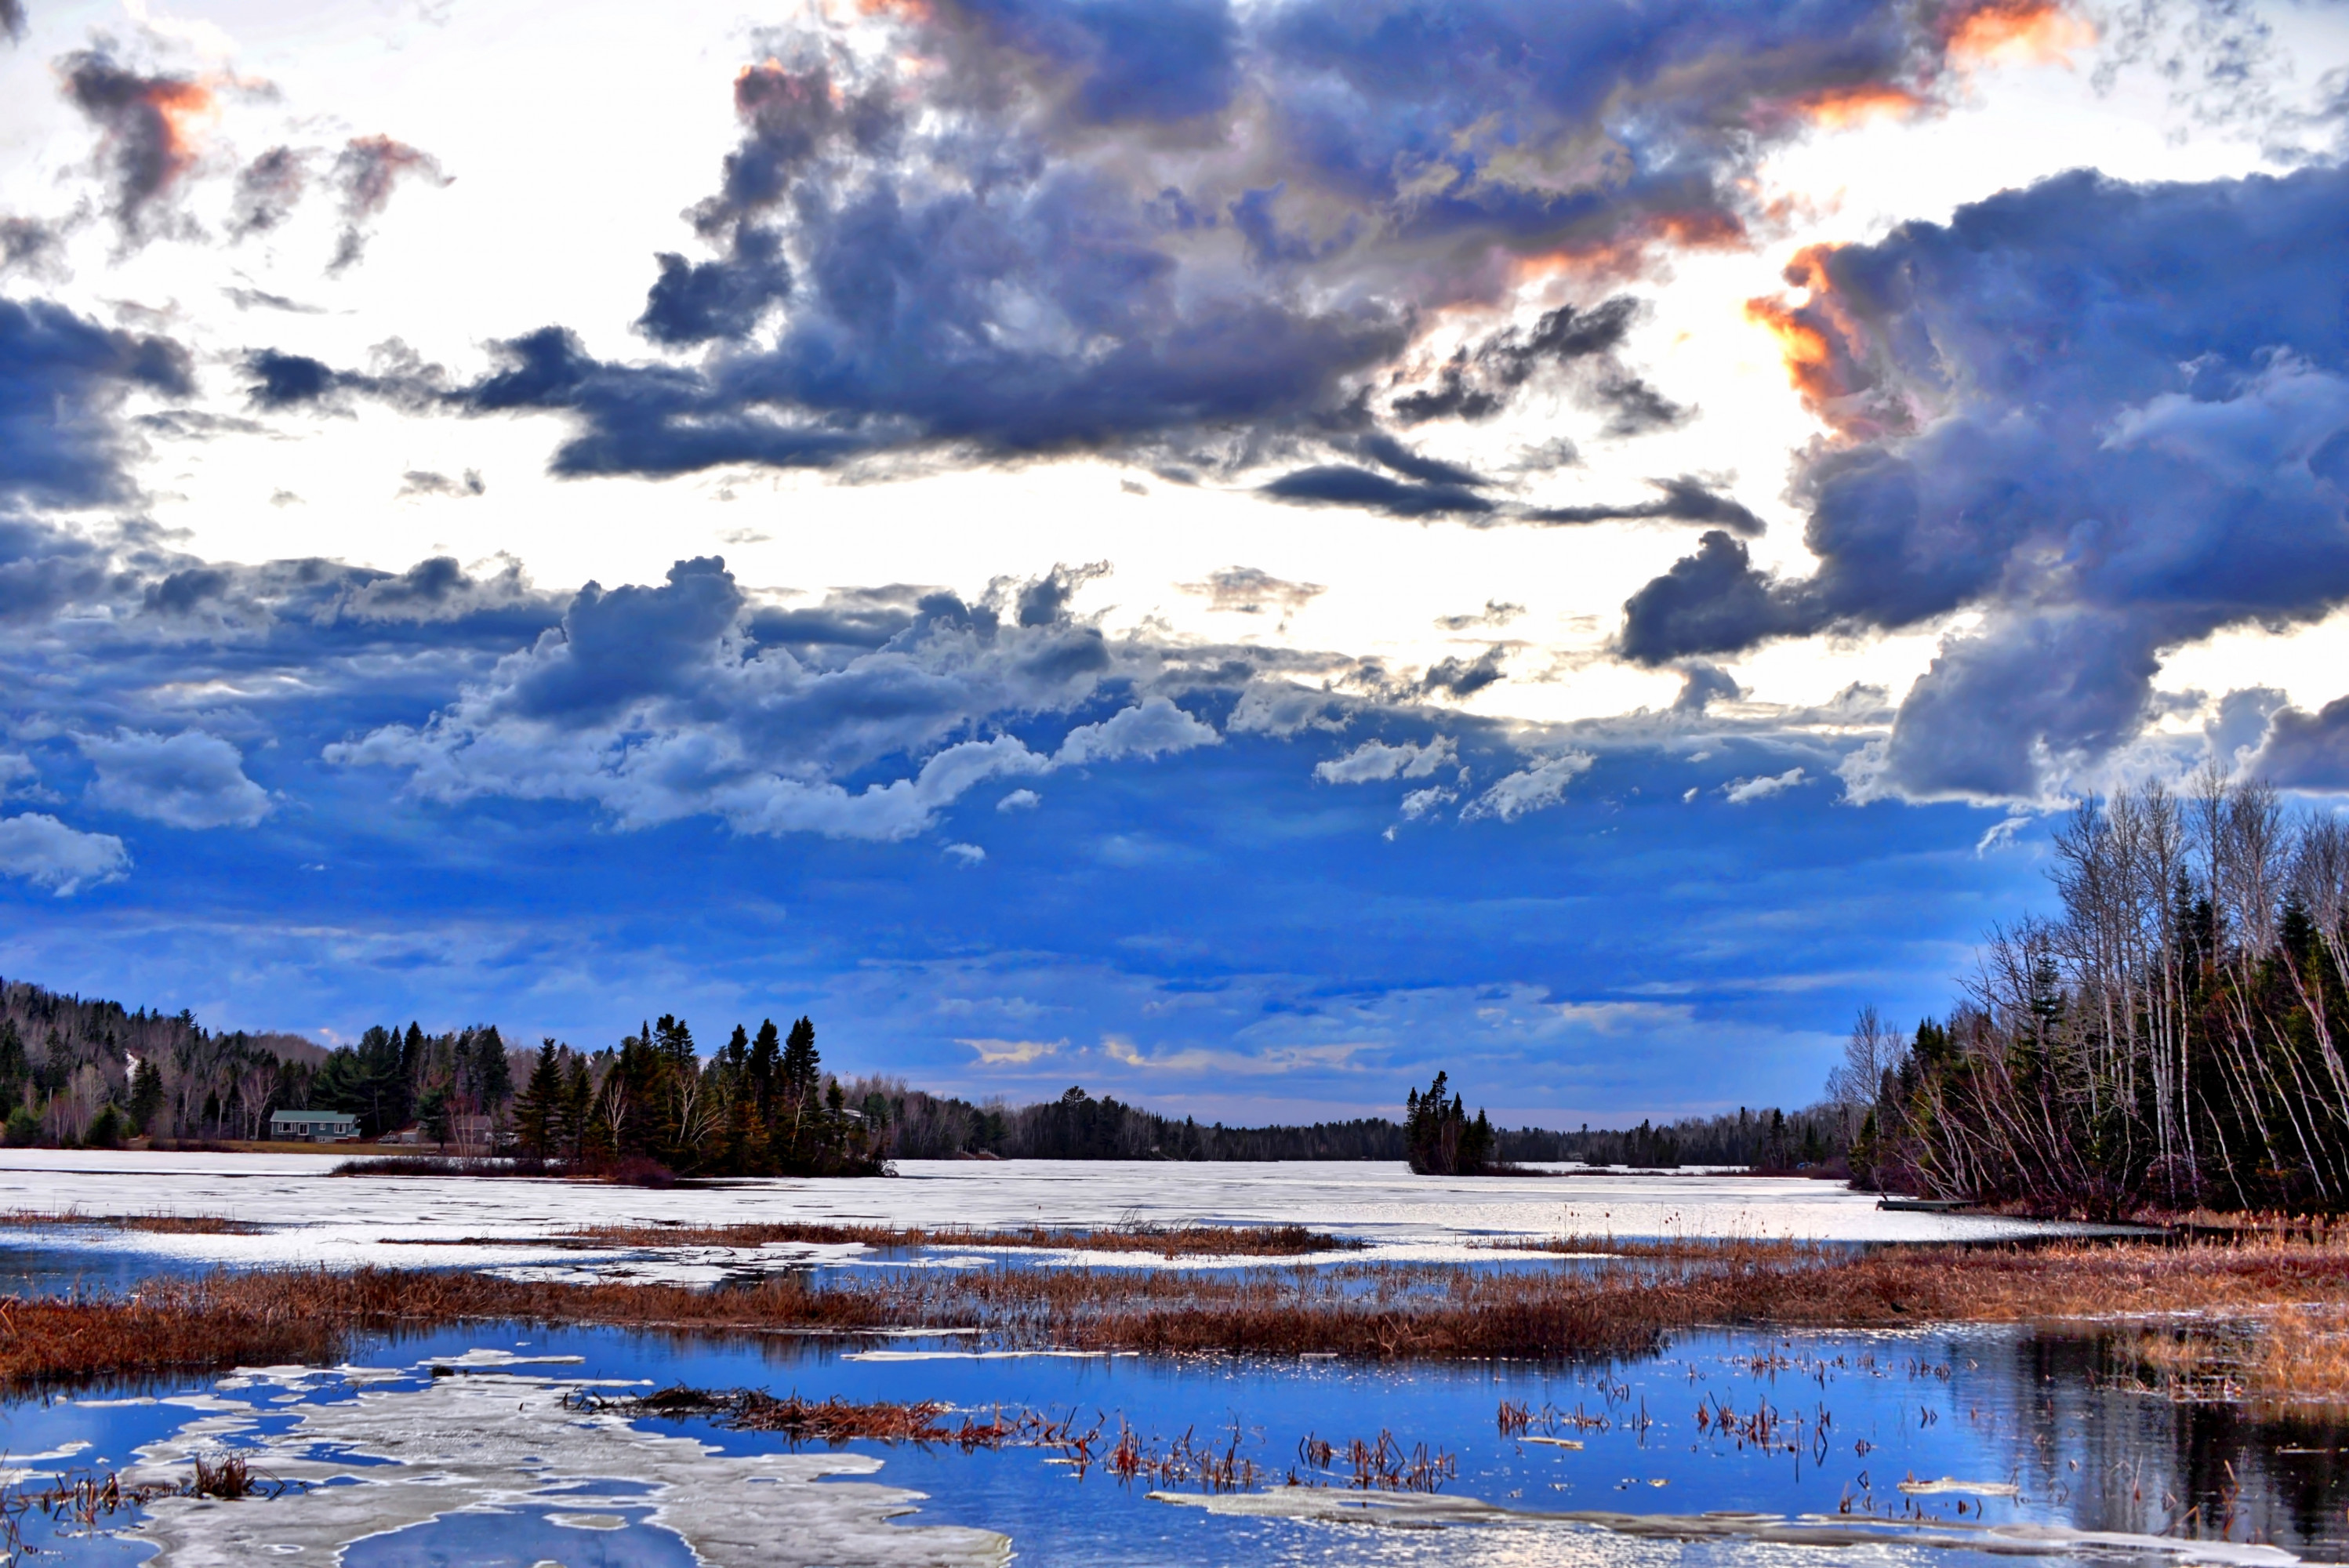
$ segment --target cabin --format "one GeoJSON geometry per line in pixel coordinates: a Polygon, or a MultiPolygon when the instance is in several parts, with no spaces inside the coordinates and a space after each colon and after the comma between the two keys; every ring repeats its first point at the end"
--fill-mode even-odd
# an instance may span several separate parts
{"type": "Polygon", "coordinates": [[[268,1133],[271,1140],[321,1142],[356,1139],[358,1135],[358,1118],[354,1114],[330,1110],[280,1110],[272,1113],[268,1133]]]}

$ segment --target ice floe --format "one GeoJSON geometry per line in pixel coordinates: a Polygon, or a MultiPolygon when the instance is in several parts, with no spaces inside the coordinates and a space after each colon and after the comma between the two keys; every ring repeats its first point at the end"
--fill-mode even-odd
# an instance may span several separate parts
{"type": "Polygon", "coordinates": [[[409,1388],[362,1387],[351,1399],[302,1406],[292,1427],[281,1430],[231,1402],[140,1449],[127,1481],[174,1483],[186,1479],[198,1454],[215,1460],[233,1448],[260,1478],[300,1485],[272,1497],[227,1501],[183,1495],[157,1499],[134,1534],[157,1544],[152,1568],[223,1568],[284,1555],[330,1563],[355,1542],[450,1516],[540,1509],[573,1528],[607,1530],[629,1523],[617,1510],[644,1511],[647,1526],[673,1533],[711,1568],[786,1562],[897,1568],[998,1568],[1009,1560],[1009,1540],[989,1530],[890,1522],[915,1511],[923,1493],[842,1477],[871,1476],[883,1461],[864,1453],[727,1455],[695,1439],[646,1432],[611,1410],[580,1409],[565,1400],[585,1381],[486,1369],[409,1388]]]}

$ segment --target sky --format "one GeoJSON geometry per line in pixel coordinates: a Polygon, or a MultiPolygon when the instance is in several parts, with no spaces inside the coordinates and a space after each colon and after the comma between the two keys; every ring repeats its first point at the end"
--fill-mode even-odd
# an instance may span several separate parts
{"type": "Polygon", "coordinates": [[[528,3],[0,0],[0,975],[331,1043],[407,1018],[597,1047],[667,1012],[715,1046],[736,1023],[812,1016],[828,1066],[988,1099],[1088,1090],[1234,1123],[1387,1114],[1440,1068],[1507,1122],[1594,1126],[1813,1099],[1860,1006],[1908,1020],[1946,1008],[1987,929],[2046,906],[2047,834],[2081,797],[2217,762],[2331,812],[2349,784],[2349,5],[2239,0],[833,0],[755,8],[528,3]]]}

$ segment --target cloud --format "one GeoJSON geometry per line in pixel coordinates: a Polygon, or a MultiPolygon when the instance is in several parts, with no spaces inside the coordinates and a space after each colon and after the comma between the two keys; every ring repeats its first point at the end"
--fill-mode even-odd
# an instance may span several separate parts
{"type": "Polygon", "coordinates": [[[1729,675],[1717,666],[1700,660],[1691,660],[1682,665],[1683,688],[1673,703],[1673,711],[1682,713],[1702,713],[1713,701],[1721,699],[1736,700],[1745,693],[1729,675]]]}
{"type": "Polygon", "coordinates": [[[1620,504],[1537,509],[1525,513],[1526,521],[1542,523],[1576,525],[1614,521],[1666,521],[1712,524],[1733,532],[1753,536],[1764,532],[1764,523],[1742,503],[1712,489],[1705,481],[1685,474],[1677,478],[1650,480],[1663,495],[1650,500],[1620,504]]]}
{"type": "Polygon", "coordinates": [[[1422,676],[1417,687],[1421,696],[1442,692],[1456,699],[1464,698],[1505,678],[1503,667],[1507,653],[1506,645],[1494,645],[1472,661],[1451,655],[1431,666],[1422,676]]]}
{"type": "Polygon", "coordinates": [[[1804,768],[1796,767],[1778,775],[1739,779],[1723,785],[1722,792],[1729,802],[1741,805],[1776,795],[1805,783],[1806,775],[1804,768]]]}
{"type": "MultiPolygon", "coordinates": [[[[1213,0],[1141,6],[946,0],[867,9],[854,25],[815,13],[761,37],[766,55],[730,85],[739,137],[690,218],[693,246],[657,253],[637,324],[656,358],[605,361],[562,322],[503,339],[492,371],[450,396],[472,414],[553,413],[571,428],[553,460],[557,473],[672,474],[730,464],[820,468],[947,450],[980,461],[1077,450],[1117,451],[1226,471],[1259,465],[1287,438],[1358,442],[1380,403],[1394,419],[1480,418],[1547,373],[1626,435],[1678,419],[1683,412],[1615,357],[1637,307],[1621,294],[1496,325],[1439,367],[1423,367],[1412,346],[1444,312],[1511,310],[1530,276],[1598,283],[1635,274],[1659,252],[1747,244],[1761,207],[1759,160],[1819,122],[1821,103],[1876,91],[1925,108],[1951,89],[1950,18],[1981,7],[1838,0],[1787,12],[1709,0],[1671,7],[1545,7],[1493,0],[1433,9],[1399,0],[1241,7],[1213,0]]],[[[1333,496],[1326,473],[1274,493],[1429,514],[1478,509],[1437,480],[1333,496]]]]}
{"type": "Polygon", "coordinates": [[[26,15],[21,0],[0,0],[0,36],[5,36],[13,44],[21,40],[27,27],[26,15]]]}
{"type": "Polygon", "coordinates": [[[1255,615],[1264,613],[1268,606],[1278,609],[1284,618],[1326,591],[1321,584],[1282,580],[1257,568],[1236,566],[1211,573],[1206,582],[1178,584],[1183,592],[1208,598],[1210,610],[1255,615]]]}
{"type": "Polygon", "coordinates": [[[1149,758],[1221,743],[1223,738],[1209,725],[1184,711],[1164,696],[1151,696],[1102,722],[1071,728],[1052,760],[1055,767],[1075,766],[1138,757],[1149,758]]]}
{"type": "Polygon", "coordinates": [[[111,209],[127,239],[143,238],[153,222],[153,210],[167,202],[198,159],[195,137],[198,127],[216,111],[212,88],[192,78],[169,75],[146,76],[119,63],[106,45],[60,57],[56,66],[67,98],[102,132],[103,150],[111,159],[111,209]]]}
{"type": "Polygon", "coordinates": [[[1585,752],[1570,751],[1540,761],[1502,778],[1462,809],[1460,815],[1464,821],[1496,817],[1506,822],[1561,803],[1573,780],[1594,767],[1595,758],[1585,752]]]}
{"type": "Polygon", "coordinates": [[[1331,784],[1361,784],[1397,779],[1424,779],[1438,769],[1457,764],[1456,744],[1451,737],[1439,736],[1427,742],[1393,745],[1369,739],[1341,757],[1324,760],[1314,768],[1314,777],[1331,784]]]}
{"type": "Polygon", "coordinates": [[[1023,1067],[1042,1059],[1059,1055],[1069,1044],[1065,1038],[1051,1042],[978,1037],[975,1038],[957,1038],[954,1043],[971,1048],[976,1054],[978,1065],[988,1067],[1023,1067]]]}
{"type": "Polygon", "coordinates": [[[1293,470],[1260,486],[1260,492],[1278,500],[1306,505],[1341,505],[1411,518],[1483,514],[1494,511],[1495,503],[1460,484],[1402,481],[1351,465],[1325,465],[1293,470]]]}
{"type": "Polygon", "coordinates": [[[1035,809],[1040,806],[1042,797],[1035,790],[1024,787],[1009,792],[998,801],[996,809],[999,813],[1035,809]]]}
{"type": "Polygon", "coordinates": [[[1418,820],[1458,798],[1458,792],[1451,788],[1441,786],[1432,786],[1407,792],[1400,803],[1399,810],[1405,820],[1418,820]]]}
{"type": "Polygon", "coordinates": [[[2273,712],[2262,745],[2246,767],[2248,772],[2286,788],[2317,790],[2349,790],[2349,696],[2332,700],[2313,715],[2295,707],[2283,707],[2273,712]]]}
{"type": "Polygon", "coordinates": [[[154,732],[121,730],[110,737],[78,735],[77,743],[97,769],[87,796],[91,805],[190,830],[256,825],[274,809],[268,793],[243,775],[240,752],[227,741],[199,729],[167,737],[154,732]]]}
{"type": "Polygon", "coordinates": [[[78,831],[47,814],[29,812],[0,819],[0,875],[17,877],[53,890],[58,897],[69,897],[85,887],[118,881],[128,874],[131,860],[121,841],[111,835],[78,831]]]}
{"type": "Polygon", "coordinates": [[[420,180],[441,188],[454,182],[432,155],[381,134],[350,139],[337,155],[327,179],[340,195],[344,224],[328,273],[339,273],[357,263],[363,256],[371,220],[382,212],[398,183],[420,180]]]}
{"type": "Polygon", "coordinates": [[[922,833],[968,790],[988,781],[1220,745],[1219,733],[1162,695],[1146,695],[1105,718],[1069,727],[1055,749],[1040,752],[1009,733],[959,739],[1005,716],[1069,712],[1102,696],[1113,672],[1108,645],[1097,630],[1067,618],[1066,599],[1087,568],[998,583],[990,597],[974,605],[946,594],[923,597],[915,622],[880,645],[824,665],[804,664],[784,645],[759,641],[750,603],[718,558],[678,562],[660,586],[582,589],[552,627],[419,727],[394,723],[325,749],[330,763],[400,769],[417,795],[450,802],[483,796],[595,801],[627,828],[709,814],[748,834],[809,833],[887,841],[922,833]],[[885,773],[854,789],[841,780],[878,769],[885,773]]]}
{"type": "MultiPolygon", "coordinates": [[[[282,144],[265,151],[239,171],[234,188],[227,230],[233,241],[279,229],[291,215],[307,187],[309,153],[282,144]]],[[[274,304],[273,296],[256,295],[260,299],[274,304]]]]}
{"type": "Polygon", "coordinates": [[[0,274],[16,270],[38,276],[52,276],[62,270],[57,260],[63,251],[64,235],[60,227],[23,216],[0,217],[0,274]]]}
{"type": "Polygon", "coordinates": [[[975,867],[987,860],[987,851],[979,846],[965,842],[951,842],[942,846],[943,853],[964,867],[975,867]]]}
{"type": "Polygon", "coordinates": [[[1502,626],[1526,612],[1524,605],[1489,599],[1481,612],[1439,617],[1433,624],[1441,629],[1459,632],[1480,626],[1502,626]]]}
{"type": "Polygon", "coordinates": [[[1642,664],[1743,650],[1769,638],[1913,627],[1967,608],[1979,613],[1907,695],[1865,788],[1905,798],[2036,799],[2066,772],[2106,756],[2141,731],[2162,651],[2245,622],[2275,626],[2317,619],[2348,599],[2349,320],[2338,307],[2339,212],[2349,205],[2349,169],[2328,166],[2283,177],[2142,186],[2073,173],[1961,209],[1948,225],[1909,222],[1878,243],[1806,250],[1787,271],[1807,302],[1757,301],[1755,315],[1784,339],[1795,383],[1836,436],[1806,456],[1796,481],[1816,573],[1785,579],[1754,569],[1741,544],[1720,531],[1627,603],[1621,651],[1642,664]]]}
{"type": "Polygon", "coordinates": [[[1516,391],[1542,368],[1613,353],[1621,344],[1639,311],[1636,300],[1618,295],[1585,311],[1568,304],[1548,311],[1528,328],[1506,327],[1472,346],[1463,346],[1442,367],[1432,385],[1391,401],[1390,414],[1406,425],[1448,417],[1472,421],[1489,418],[1506,407],[1516,391]]]}
{"type": "Polygon", "coordinates": [[[467,469],[460,480],[436,471],[423,470],[409,470],[404,474],[399,497],[435,495],[458,498],[476,497],[485,493],[486,486],[478,469],[467,469]]]}
{"type": "MultiPolygon", "coordinates": [[[[0,525],[9,501],[72,506],[123,500],[131,492],[121,469],[131,449],[117,416],[127,395],[139,390],[181,395],[193,391],[191,356],[170,339],[106,329],[49,301],[0,298],[0,525]]],[[[0,586],[0,614],[16,595],[0,586]]]]}

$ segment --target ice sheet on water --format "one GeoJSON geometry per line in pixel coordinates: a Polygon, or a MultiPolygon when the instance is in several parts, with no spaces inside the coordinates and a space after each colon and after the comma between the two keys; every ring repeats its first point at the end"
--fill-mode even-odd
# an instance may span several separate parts
{"type": "Polygon", "coordinates": [[[1826,1515],[1780,1515],[1738,1511],[1681,1514],[1585,1511],[1546,1512],[1513,1509],[1461,1494],[1361,1491],[1323,1487],[1278,1486],[1257,1492],[1205,1493],[1154,1490],[1153,1500],[1232,1516],[1343,1522],[1412,1529],[1466,1525],[1555,1531],[1601,1530],[1616,1535],[1663,1541],[1750,1542],[1793,1546],[1877,1546],[1938,1548],[2009,1556],[2107,1558],[2120,1556],[2182,1564],[2210,1564],[2231,1568],[2290,1568],[2304,1560],[2275,1546],[2014,1522],[1975,1526],[1946,1521],[1908,1525],[1890,1521],[1826,1515]]]}
{"type": "Polygon", "coordinates": [[[680,1538],[699,1562],[714,1565],[787,1561],[897,1568],[998,1568],[1008,1559],[1009,1539],[991,1531],[956,1525],[904,1526],[888,1522],[915,1511],[922,1493],[831,1477],[872,1475],[883,1461],[864,1454],[725,1454],[695,1439],[642,1431],[616,1412],[576,1409],[564,1401],[580,1381],[503,1371],[485,1371],[408,1388],[364,1388],[351,1400],[303,1406],[290,1428],[264,1427],[247,1408],[207,1415],[140,1449],[129,1481],[182,1481],[196,1457],[237,1449],[258,1475],[310,1485],[262,1501],[171,1497],[156,1500],[137,1533],[159,1545],[152,1568],[218,1568],[299,1553],[304,1561],[332,1562],[355,1543],[458,1513],[558,1508],[574,1518],[608,1507],[649,1508],[647,1523],[680,1538]],[[600,1496],[597,1483],[621,1488],[626,1496],[600,1496]]]}
{"type": "MultiPolygon", "coordinates": [[[[570,1249],[550,1260],[542,1240],[601,1225],[711,1225],[789,1222],[988,1230],[1160,1224],[1299,1224],[1369,1244],[1353,1261],[1493,1261],[1475,1243],[1497,1237],[1670,1236],[1869,1242],[2000,1239],[2048,1232],[2050,1227],[1992,1217],[1878,1211],[1875,1199],[1826,1181],[1723,1174],[1603,1173],[1550,1179],[1418,1177],[1392,1162],[899,1161],[897,1180],[830,1181],[776,1179],[665,1191],[550,1181],[450,1177],[338,1178],[327,1174],[346,1154],[221,1155],[23,1150],[0,1155],[0,1210],[99,1214],[214,1214],[267,1227],[261,1235],[167,1235],[105,1228],[42,1235],[45,1245],[142,1253],[192,1266],[462,1266],[497,1269],[515,1278],[714,1283],[761,1268],[876,1257],[849,1247],[570,1249]]],[[[1077,1254],[1089,1266],[1162,1267],[1164,1259],[1147,1253],[1077,1254]]],[[[1265,1258],[1182,1259],[1185,1267],[1263,1264],[1265,1258]]],[[[939,1246],[941,1264],[984,1255],[967,1246],[939,1246]]]]}

